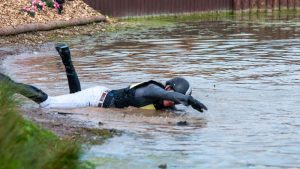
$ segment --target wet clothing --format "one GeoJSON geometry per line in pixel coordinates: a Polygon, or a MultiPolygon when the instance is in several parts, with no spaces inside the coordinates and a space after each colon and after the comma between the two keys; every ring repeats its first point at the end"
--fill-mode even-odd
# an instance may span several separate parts
{"type": "Polygon", "coordinates": [[[154,81],[149,81],[136,85],[130,86],[126,88],[117,90],[111,90],[105,87],[99,86],[91,88],[86,89],[75,93],[59,96],[51,97],[50,95],[47,100],[41,103],[41,107],[48,108],[69,108],[92,107],[115,108],[122,108],[132,106],[147,109],[164,109],[163,100],[169,100],[186,105],[188,105],[188,96],[182,94],[177,92],[166,91],[164,88],[164,85],[154,81]]]}
{"type": "MultiPolygon", "coordinates": [[[[191,105],[195,109],[203,113],[203,109],[207,111],[207,107],[203,104],[189,95],[185,95],[178,92],[166,91],[163,85],[159,83],[154,81],[150,81],[139,84],[122,89],[116,90],[111,90],[105,87],[99,86],[87,89],[73,93],[54,97],[48,95],[41,90],[33,86],[21,83],[17,83],[12,80],[7,76],[1,73],[0,74],[0,84],[5,83],[9,84],[15,92],[21,94],[26,97],[38,103],[41,107],[48,108],[61,108],[59,109],[68,108],[93,107],[102,107],[107,108],[111,107],[122,108],[126,107],[131,106],[149,109],[162,109],[164,108],[163,104],[164,100],[169,100],[175,102],[176,104],[191,105]]],[[[173,106],[167,108],[175,108],[173,106]]]]}
{"type": "MultiPolygon", "coordinates": [[[[176,104],[190,105],[195,109],[203,113],[203,109],[207,110],[206,106],[191,96],[191,88],[188,82],[182,78],[174,78],[165,83],[177,92],[165,90],[165,86],[158,82],[152,80],[134,85],[129,86],[129,87],[117,90],[111,90],[105,87],[99,86],[87,89],[81,91],[81,87],[80,82],[72,62],[69,48],[66,44],[60,43],[55,45],[55,47],[60,56],[65,67],[67,77],[70,91],[70,94],[58,96],[49,96],[41,90],[33,86],[21,83],[16,83],[7,76],[1,73],[0,74],[0,83],[5,82],[11,85],[15,92],[20,94],[34,101],[44,108],[71,108],[92,107],[96,107],[111,108],[109,107],[122,108],[132,106],[147,109],[164,109],[163,101],[166,100],[172,101],[176,104]]],[[[167,107],[172,108],[174,107],[167,107]]]]}
{"type": "Polygon", "coordinates": [[[56,96],[48,96],[47,100],[43,101],[45,102],[40,103],[41,108],[53,108],[66,109],[73,108],[92,107],[98,107],[101,97],[105,91],[109,90],[108,88],[100,86],[96,86],[98,87],[94,87],[90,88],[74,93],[64,95],[56,96]]]}
{"type": "Polygon", "coordinates": [[[126,88],[117,90],[113,90],[109,92],[107,98],[106,98],[104,103],[104,107],[111,107],[122,108],[130,106],[138,107],[146,109],[162,109],[164,108],[163,104],[163,100],[170,100],[176,102],[174,103],[179,103],[183,104],[187,106],[188,104],[188,96],[182,94],[177,92],[173,92],[167,91],[164,89],[164,85],[160,84],[159,82],[153,81],[152,80],[147,82],[141,83],[132,87],[133,86],[130,86],[126,88]]]}

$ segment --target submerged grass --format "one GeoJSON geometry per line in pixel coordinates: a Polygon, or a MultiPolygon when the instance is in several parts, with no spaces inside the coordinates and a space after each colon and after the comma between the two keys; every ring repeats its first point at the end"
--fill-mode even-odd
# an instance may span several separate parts
{"type": "Polygon", "coordinates": [[[233,13],[232,11],[214,11],[212,12],[205,12],[189,13],[171,14],[150,15],[144,16],[138,16],[128,17],[120,19],[120,20],[125,21],[129,21],[127,22],[134,21],[145,21],[154,20],[169,21],[173,21],[173,22],[177,21],[181,21],[200,20],[211,20],[220,19],[228,17],[230,17],[234,14],[233,13]]]}
{"type": "Polygon", "coordinates": [[[290,19],[299,17],[299,10],[289,10],[274,10],[270,12],[264,11],[253,11],[249,10],[232,12],[233,11],[220,11],[204,12],[194,13],[172,14],[168,14],[144,16],[140,16],[130,17],[119,19],[120,21],[133,24],[138,24],[137,28],[141,25],[152,27],[167,26],[165,25],[175,24],[179,22],[200,21],[251,21],[264,22],[271,19],[277,20],[280,19],[285,20],[288,18],[290,19]]]}
{"type": "Polygon", "coordinates": [[[128,23],[132,25],[136,24],[139,25],[135,27],[138,27],[142,25],[146,27],[155,27],[166,26],[178,23],[178,22],[199,21],[212,21],[228,19],[232,19],[233,15],[233,13],[228,11],[216,11],[218,12],[213,12],[190,13],[172,14],[153,15],[147,16],[128,17],[117,20],[119,21],[128,23]]]}
{"type": "Polygon", "coordinates": [[[0,86],[0,154],[0,169],[18,169],[22,168],[27,169],[27,168],[34,169],[73,169],[80,168],[80,158],[81,150],[80,145],[74,142],[75,141],[61,139],[52,133],[41,128],[26,120],[24,120],[18,112],[16,100],[12,97],[13,93],[9,86],[9,85],[1,83],[0,86]]]}

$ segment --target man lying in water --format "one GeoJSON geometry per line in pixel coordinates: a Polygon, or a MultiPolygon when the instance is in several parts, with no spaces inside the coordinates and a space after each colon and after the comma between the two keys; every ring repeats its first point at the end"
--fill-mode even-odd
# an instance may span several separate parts
{"type": "Polygon", "coordinates": [[[92,107],[113,108],[123,108],[131,106],[140,108],[157,110],[162,109],[174,108],[176,104],[182,104],[186,106],[190,105],[195,109],[201,112],[207,110],[206,106],[191,96],[192,90],[190,84],[185,78],[178,77],[168,80],[165,85],[152,80],[137,84],[131,85],[128,87],[122,89],[114,90],[101,86],[81,90],[79,79],[72,63],[69,47],[65,44],[57,44],[56,49],[62,59],[66,71],[70,92],[70,94],[55,96],[49,96],[41,90],[31,85],[16,82],[4,74],[0,73],[0,82],[7,82],[12,87],[14,91],[32,100],[37,103],[43,108],[60,108],[64,109],[71,108],[92,107]]]}

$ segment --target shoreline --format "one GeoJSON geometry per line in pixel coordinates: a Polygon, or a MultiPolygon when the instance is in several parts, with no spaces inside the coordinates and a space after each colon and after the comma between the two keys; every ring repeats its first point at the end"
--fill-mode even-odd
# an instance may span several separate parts
{"type": "Polygon", "coordinates": [[[122,134],[122,132],[115,129],[110,129],[102,128],[100,123],[97,125],[87,121],[83,121],[75,118],[72,118],[72,114],[65,113],[52,110],[45,110],[38,108],[28,108],[20,107],[21,114],[24,118],[29,120],[41,127],[54,132],[58,136],[62,138],[68,138],[66,139],[76,140],[83,143],[91,145],[96,144],[101,144],[107,139],[117,135],[117,136],[122,134]]]}
{"type": "MultiPolygon", "coordinates": [[[[128,27],[132,27],[128,23],[120,22],[112,20],[107,21],[109,22],[102,22],[92,23],[84,25],[80,25],[65,27],[57,29],[52,30],[44,31],[29,32],[20,34],[4,36],[0,36],[1,37],[0,42],[0,47],[10,47],[13,45],[22,45],[20,46],[29,45],[27,46],[41,45],[46,43],[57,42],[67,41],[73,38],[75,38],[79,36],[85,36],[89,37],[96,36],[103,33],[106,33],[114,31],[128,27]]],[[[0,57],[1,55],[1,50],[0,52],[0,57]]]]}
{"type": "Polygon", "coordinates": [[[34,23],[18,25],[13,26],[9,26],[1,27],[0,32],[0,36],[2,36],[15,35],[29,32],[42,31],[48,31],[61,28],[72,26],[77,26],[84,25],[97,22],[108,22],[107,18],[103,16],[96,16],[92,17],[89,17],[73,19],[66,21],[50,21],[46,23],[34,23]]]}

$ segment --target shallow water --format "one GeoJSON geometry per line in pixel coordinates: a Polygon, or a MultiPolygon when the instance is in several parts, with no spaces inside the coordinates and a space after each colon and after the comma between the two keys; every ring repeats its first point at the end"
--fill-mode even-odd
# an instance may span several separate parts
{"type": "MultiPolygon", "coordinates": [[[[239,21],[230,20],[222,21],[207,21],[179,22],[172,25],[150,28],[142,28],[135,31],[124,31],[97,37],[81,37],[71,42],[73,57],[83,88],[100,84],[114,89],[126,86],[131,83],[154,79],[162,81],[174,76],[185,76],[193,86],[193,95],[207,105],[209,111],[201,114],[189,108],[180,107],[184,110],[175,113],[169,112],[155,112],[136,109],[118,110],[109,110],[87,109],[73,110],[74,113],[85,113],[72,118],[79,118],[96,124],[101,121],[104,127],[119,129],[125,131],[123,135],[112,138],[102,145],[94,146],[83,157],[92,161],[100,168],[157,168],[162,164],[166,164],[168,168],[299,168],[300,164],[300,35],[300,17],[293,17],[288,20],[269,20],[265,22],[239,21]],[[189,126],[176,126],[178,121],[187,121],[189,126]]],[[[4,62],[4,70],[14,78],[20,81],[33,84],[52,94],[62,94],[68,91],[64,70],[51,44],[47,44],[43,47],[7,58],[4,62]]]]}

